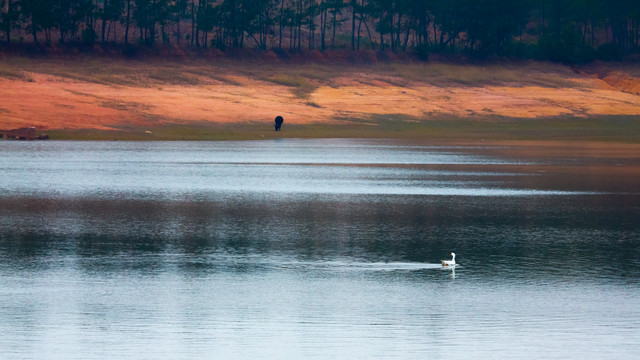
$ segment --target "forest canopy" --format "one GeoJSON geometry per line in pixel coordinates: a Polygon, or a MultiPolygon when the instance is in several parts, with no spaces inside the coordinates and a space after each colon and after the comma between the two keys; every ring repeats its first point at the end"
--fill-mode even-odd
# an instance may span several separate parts
{"type": "Polygon", "coordinates": [[[640,52],[640,1],[635,0],[287,0],[0,0],[0,39],[7,43],[51,44],[56,43],[112,43],[126,45],[167,46],[228,49],[241,48],[300,50],[307,49],[389,50],[414,53],[424,58],[433,53],[462,53],[480,57],[503,56],[570,62],[583,62],[595,59],[616,60],[640,52]]]}

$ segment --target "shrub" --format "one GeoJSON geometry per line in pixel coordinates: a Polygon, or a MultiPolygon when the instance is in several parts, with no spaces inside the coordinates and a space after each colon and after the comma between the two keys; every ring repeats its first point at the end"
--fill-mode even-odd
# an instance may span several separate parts
{"type": "Polygon", "coordinates": [[[621,61],[623,57],[624,53],[624,49],[620,45],[613,43],[608,43],[602,45],[597,48],[595,56],[599,59],[605,61],[621,61]]]}
{"type": "Polygon", "coordinates": [[[87,28],[82,31],[82,39],[85,44],[90,45],[94,44],[97,38],[97,34],[95,32],[92,28],[87,28]]]}

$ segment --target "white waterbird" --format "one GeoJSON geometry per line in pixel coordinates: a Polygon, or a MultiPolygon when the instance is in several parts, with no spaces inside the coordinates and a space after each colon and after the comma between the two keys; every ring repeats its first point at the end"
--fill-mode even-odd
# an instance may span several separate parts
{"type": "Polygon", "coordinates": [[[451,252],[452,259],[450,260],[441,260],[441,263],[443,267],[451,267],[456,265],[455,258],[455,253],[451,252]]]}

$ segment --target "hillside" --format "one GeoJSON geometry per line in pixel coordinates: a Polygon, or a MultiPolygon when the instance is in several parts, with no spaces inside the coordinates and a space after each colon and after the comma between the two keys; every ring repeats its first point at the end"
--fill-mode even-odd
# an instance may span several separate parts
{"type": "Polygon", "coordinates": [[[577,68],[537,62],[479,65],[464,65],[433,61],[426,63],[392,62],[360,64],[345,63],[289,63],[278,61],[233,61],[136,60],[96,58],[70,59],[34,59],[22,57],[0,59],[0,130],[29,126],[66,137],[74,133],[79,137],[114,136],[173,138],[255,138],[273,136],[270,125],[276,115],[285,116],[284,136],[409,136],[480,137],[506,131],[514,138],[546,136],[546,132],[555,127],[565,132],[554,138],[572,136],[565,130],[593,130],[593,136],[601,136],[600,126],[608,131],[613,138],[620,136],[634,142],[632,134],[639,128],[640,102],[640,72],[637,66],[602,64],[577,68]]]}

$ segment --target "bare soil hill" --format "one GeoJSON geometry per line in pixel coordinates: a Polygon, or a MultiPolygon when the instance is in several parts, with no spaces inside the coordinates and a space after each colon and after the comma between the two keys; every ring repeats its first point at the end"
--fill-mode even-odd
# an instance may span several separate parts
{"type": "Polygon", "coordinates": [[[379,127],[395,122],[406,124],[453,119],[473,122],[512,121],[571,117],[590,119],[606,116],[640,117],[640,70],[632,66],[593,65],[579,69],[547,63],[531,63],[488,65],[455,65],[443,63],[327,64],[235,63],[231,62],[110,60],[104,59],[50,60],[9,57],[0,60],[0,129],[33,126],[43,131],[60,130],[72,131],[87,130],[111,131],[155,129],[168,126],[215,126],[219,129],[229,124],[270,124],[276,115],[283,115],[286,125],[351,125],[379,127]]]}

